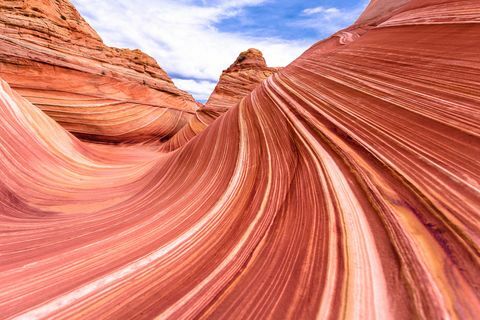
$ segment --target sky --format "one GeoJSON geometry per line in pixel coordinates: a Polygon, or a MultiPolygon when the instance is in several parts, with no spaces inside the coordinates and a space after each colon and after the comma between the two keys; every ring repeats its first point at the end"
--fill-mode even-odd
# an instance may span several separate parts
{"type": "Polygon", "coordinates": [[[197,100],[205,102],[213,90],[222,71],[234,62],[239,53],[249,48],[257,48],[263,52],[269,66],[275,67],[286,66],[312,45],[318,41],[349,25],[356,20],[368,3],[369,0],[167,0],[71,0],[83,16],[99,34],[107,45],[122,48],[140,49],[156,59],[160,66],[170,75],[176,86],[191,93],[197,100]]]}

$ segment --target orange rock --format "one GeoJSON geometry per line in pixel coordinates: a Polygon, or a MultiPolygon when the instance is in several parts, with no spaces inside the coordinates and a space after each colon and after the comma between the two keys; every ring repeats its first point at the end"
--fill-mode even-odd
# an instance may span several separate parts
{"type": "Polygon", "coordinates": [[[268,67],[261,51],[252,48],[241,53],[236,60],[228,69],[224,70],[214,91],[205,105],[200,105],[196,113],[182,129],[162,145],[161,150],[166,151],[172,151],[182,146],[199,134],[211,124],[219,117],[229,110],[234,107],[246,96],[251,92],[263,81],[282,68],[272,68],[268,67]]]}
{"type": "Polygon", "coordinates": [[[195,100],[189,94],[176,88],[166,72],[150,57],[139,50],[119,49],[106,46],[95,31],[87,24],[68,0],[30,0],[14,1],[0,0],[0,74],[11,86],[61,124],[68,130],[85,139],[102,142],[140,142],[165,139],[175,134],[192,116],[197,107],[195,100]]]}
{"type": "Polygon", "coordinates": [[[377,0],[366,11],[374,14],[312,47],[284,69],[274,74],[219,117],[215,108],[204,108],[169,141],[174,152],[162,152],[150,144],[114,145],[94,144],[80,141],[0,79],[0,317],[7,319],[436,319],[477,319],[480,312],[480,133],[480,3],[476,0],[408,1],[408,6],[390,7],[395,1],[377,0]],[[193,133],[195,137],[187,143],[181,139],[193,133]]]}
{"type": "Polygon", "coordinates": [[[253,90],[261,82],[279,70],[279,68],[272,68],[268,67],[261,51],[252,48],[241,53],[236,60],[228,69],[224,70],[217,85],[206,104],[206,107],[214,108],[227,109],[235,106],[243,98],[253,90]]]}

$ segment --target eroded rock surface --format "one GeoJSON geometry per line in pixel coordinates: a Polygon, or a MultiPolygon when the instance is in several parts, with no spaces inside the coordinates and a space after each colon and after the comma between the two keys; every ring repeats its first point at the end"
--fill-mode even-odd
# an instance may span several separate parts
{"type": "MultiPolygon", "coordinates": [[[[0,84],[0,312],[2,318],[39,319],[228,319],[476,319],[480,313],[480,100],[480,3],[476,1],[405,1],[401,7],[390,7],[395,1],[375,0],[356,24],[313,46],[293,63],[267,79],[237,104],[189,141],[172,152],[160,152],[148,145],[115,146],[92,144],[78,140],[1,80],[0,84]]],[[[213,114],[204,113],[197,120],[202,121],[213,114]]]]}
{"type": "Polygon", "coordinates": [[[0,76],[21,94],[44,111],[68,130],[80,137],[90,140],[104,142],[139,142],[167,139],[181,129],[189,120],[197,107],[196,103],[190,95],[176,88],[170,78],[154,59],[139,50],[119,49],[106,46],[97,34],[84,20],[68,0],[0,0],[0,76]]]}
{"type": "Polygon", "coordinates": [[[241,53],[236,60],[228,69],[224,70],[215,89],[206,104],[206,108],[214,108],[226,110],[235,106],[243,98],[256,88],[264,80],[279,70],[279,68],[272,68],[268,67],[261,51],[252,48],[241,53]]]}

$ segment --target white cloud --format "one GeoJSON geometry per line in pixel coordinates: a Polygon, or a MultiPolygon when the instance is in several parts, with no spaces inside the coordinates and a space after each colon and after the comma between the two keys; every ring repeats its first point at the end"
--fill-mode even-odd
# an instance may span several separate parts
{"type": "Polygon", "coordinates": [[[306,15],[320,14],[321,13],[327,15],[337,15],[341,13],[341,10],[337,8],[333,7],[329,8],[324,8],[326,7],[318,6],[320,7],[308,8],[302,11],[306,15]]]}
{"type": "Polygon", "coordinates": [[[202,80],[182,79],[172,78],[177,87],[181,88],[187,91],[193,95],[197,100],[201,102],[205,102],[208,100],[209,96],[213,91],[216,85],[216,82],[206,80],[202,80]]]}
{"type": "Polygon", "coordinates": [[[73,2],[86,19],[102,37],[106,44],[117,47],[138,48],[155,58],[164,69],[171,75],[178,87],[190,91],[198,100],[205,100],[211,92],[222,71],[233,62],[240,52],[252,47],[260,49],[264,54],[268,64],[272,66],[285,66],[306,50],[311,43],[258,36],[248,36],[240,31],[235,33],[227,33],[217,29],[215,25],[224,19],[239,15],[245,7],[262,4],[267,0],[151,0],[73,0],[73,2]]]}
{"type": "Polygon", "coordinates": [[[369,0],[361,0],[357,6],[348,9],[344,9],[333,7],[325,7],[321,6],[304,9],[302,15],[306,18],[295,21],[292,25],[296,27],[302,27],[316,30],[320,36],[327,36],[352,24],[360,15],[368,4],[369,0]]]}

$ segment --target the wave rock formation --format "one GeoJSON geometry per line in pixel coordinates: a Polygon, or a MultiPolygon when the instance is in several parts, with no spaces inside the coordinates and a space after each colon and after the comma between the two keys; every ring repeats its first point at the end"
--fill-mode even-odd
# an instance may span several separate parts
{"type": "MultiPolygon", "coordinates": [[[[265,80],[261,85],[195,137],[167,152],[142,143],[123,146],[84,143],[35,106],[31,86],[21,86],[21,74],[8,73],[0,88],[0,318],[9,319],[355,319],[478,319],[480,306],[480,4],[477,0],[373,0],[359,20],[352,26],[313,46],[293,63],[265,80]],[[6,83],[13,78],[14,90],[6,83]]],[[[87,78],[75,94],[93,94],[87,78]]],[[[46,112],[52,114],[51,91],[45,91],[46,112]]],[[[61,94],[62,106],[69,109],[71,104],[61,94]]]]}

